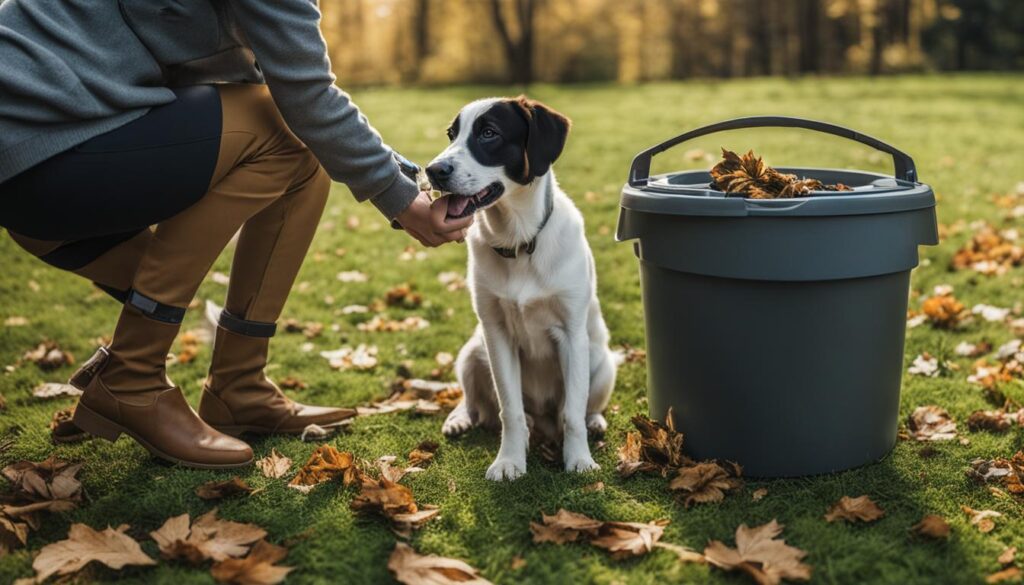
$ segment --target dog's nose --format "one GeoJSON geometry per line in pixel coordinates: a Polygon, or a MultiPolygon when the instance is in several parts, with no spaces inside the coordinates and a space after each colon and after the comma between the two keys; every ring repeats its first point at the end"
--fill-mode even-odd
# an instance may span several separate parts
{"type": "Polygon", "coordinates": [[[433,163],[426,167],[426,173],[428,177],[435,185],[442,184],[451,177],[454,169],[451,163],[444,161],[439,161],[433,163]]]}

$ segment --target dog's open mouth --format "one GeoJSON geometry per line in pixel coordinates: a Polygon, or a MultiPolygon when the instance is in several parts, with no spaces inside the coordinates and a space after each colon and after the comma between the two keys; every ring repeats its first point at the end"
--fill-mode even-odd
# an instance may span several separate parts
{"type": "Polygon", "coordinates": [[[503,193],[504,189],[503,185],[499,182],[494,182],[478,192],[471,195],[465,195],[450,193],[443,195],[448,198],[447,219],[456,219],[466,217],[489,206],[499,199],[503,193]]]}

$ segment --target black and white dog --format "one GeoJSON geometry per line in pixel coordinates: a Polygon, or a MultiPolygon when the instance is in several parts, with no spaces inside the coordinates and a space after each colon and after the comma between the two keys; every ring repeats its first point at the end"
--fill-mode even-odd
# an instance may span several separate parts
{"type": "Polygon", "coordinates": [[[501,449],[485,475],[490,480],[514,479],[524,474],[530,434],[562,441],[565,470],[581,472],[598,468],[588,448],[588,430],[599,434],[607,428],[603,413],[615,383],[616,363],[608,347],[608,332],[597,300],[594,261],[584,233],[582,215],[557,184],[551,165],[560,156],[571,124],[567,118],[538,102],[521,97],[516,99],[491,98],[465,105],[447,131],[451,144],[425,169],[433,186],[447,196],[449,218],[479,214],[468,235],[469,259],[467,283],[480,324],[458,355],[456,372],[465,394],[462,402],[450,413],[442,429],[447,436],[456,436],[478,425],[501,429],[501,449]]]}

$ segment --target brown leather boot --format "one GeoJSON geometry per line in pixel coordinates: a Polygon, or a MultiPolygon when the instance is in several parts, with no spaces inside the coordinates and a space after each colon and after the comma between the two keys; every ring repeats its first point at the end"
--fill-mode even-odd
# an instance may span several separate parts
{"type": "Polygon", "coordinates": [[[221,432],[236,436],[246,432],[261,434],[300,434],[310,423],[326,428],[336,426],[356,414],[353,409],[305,405],[292,401],[264,374],[270,338],[242,335],[224,328],[225,320],[242,321],[229,315],[221,317],[221,326],[217,330],[211,367],[201,398],[199,412],[202,419],[221,432]]]}
{"type": "Polygon", "coordinates": [[[110,348],[102,348],[74,374],[69,383],[84,391],[75,410],[73,421],[77,427],[95,436],[114,441],[123,433],[129,435],[155,456],[190,467],[216,469],[244,466],[253,460],[252,450],[246,443],[218,432],[203,422],[189,405],[180,390],[167,379],[164,368],[167,352],[179,328],[177,324],[165,323],[148,318],[133,306],[126,305],[122,312],[110,348]]]}

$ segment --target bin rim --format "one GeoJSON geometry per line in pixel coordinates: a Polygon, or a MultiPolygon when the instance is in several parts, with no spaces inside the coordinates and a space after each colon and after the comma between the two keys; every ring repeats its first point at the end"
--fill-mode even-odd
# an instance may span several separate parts
{"type": "Polygon", "coordinates": [[[792,173],[801,176],[828,175],[846,177],[848,182],[864,184],[886,179],[896,184],[868,191],[818,192],[807,197],[783,199],[753,199],[730,196],[709,187],[710,175],[705,169],[661,174],[651,177],[641,186],[625,183],[619,203],[624,210],[645,213],[684,216],[765,217],[805,217],[859,215],[903,212],[935,206],[935,198],[931,187],[925,184],[896,179],[890,175],[859,170],[792,167],[779,167],[780,172],[792,173]],[[683,178],[683,185],[671,185],[669,180],[683,178]]]}

